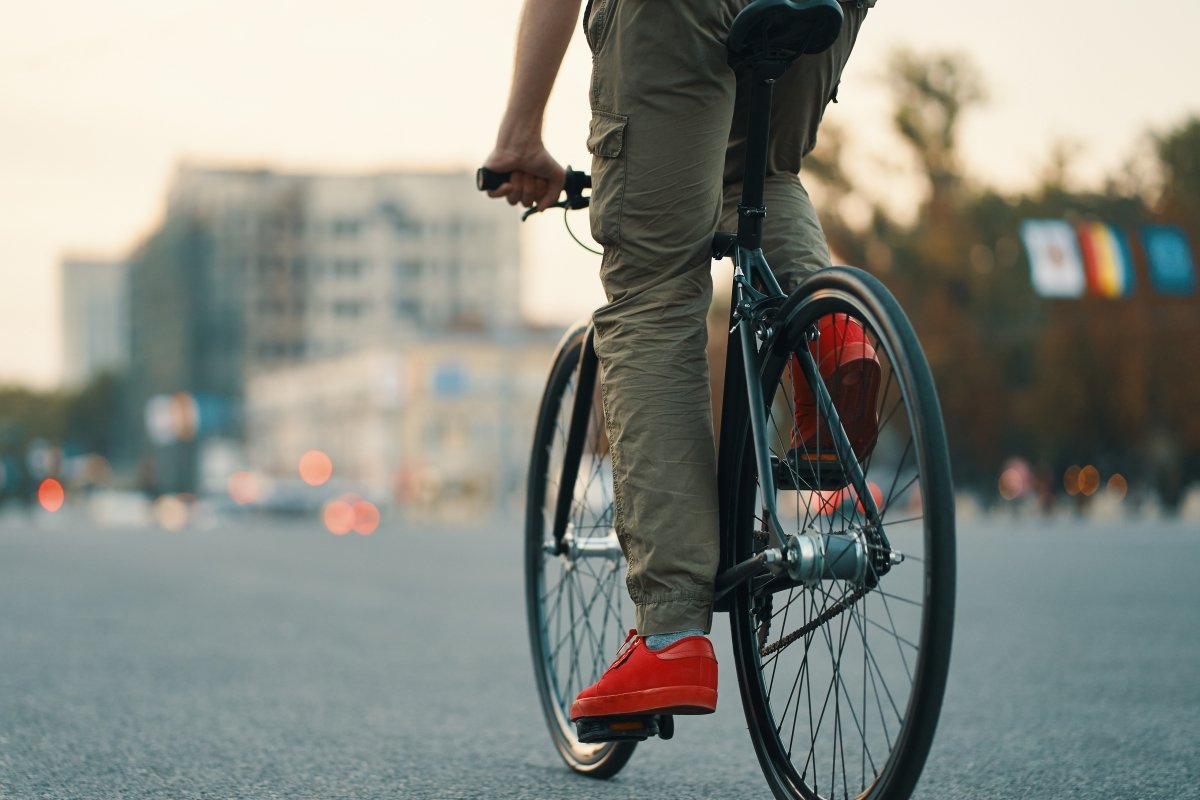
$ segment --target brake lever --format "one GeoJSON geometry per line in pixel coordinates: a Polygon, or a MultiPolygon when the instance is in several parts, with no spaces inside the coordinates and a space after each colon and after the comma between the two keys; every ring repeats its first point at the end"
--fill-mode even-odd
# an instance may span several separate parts
{"type": "Polygon", "coordinates": [[[542,207],[535,204],[523,213],[520,220],[523,222],[534,215],[550,208],[561,207],[565,207],[565,204],[561,200],[550,206],[542,207]]]}
{"type": "Polygon", "coordinates": [[[589,197],[576,196],[558,201],[553,204],[544,207],[535,205],[531,207],[522,214],[521,221],[523,222],[535,214],[554,208],[561,208],[571,210],[583,209],[589,206],[589,197]]]}

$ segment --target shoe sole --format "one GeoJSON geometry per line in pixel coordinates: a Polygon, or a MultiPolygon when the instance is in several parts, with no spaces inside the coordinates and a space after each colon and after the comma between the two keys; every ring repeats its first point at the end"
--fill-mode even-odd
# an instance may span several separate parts
{"type": "Polygon", "coordinates": [[[682,687],[663,687],[600,697],[577,700],[571,707],[570,718],[573,722],[583,718],[644,715],[649,714],[699,715],[715,713],[718,691],[702,687],[686,686],[682,687]]]}

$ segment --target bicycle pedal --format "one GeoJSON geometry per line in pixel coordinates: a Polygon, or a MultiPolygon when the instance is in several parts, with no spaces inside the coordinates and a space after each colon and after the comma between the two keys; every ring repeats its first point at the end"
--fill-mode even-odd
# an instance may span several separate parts
{"type": "Polygon", "coordinates": [[[673,717],[669,715],[639,715],[637,716],[623,716],[583,718],[576,721],[577,737],[581,743],[588,744],[619,741],[643,741],[654,736],[666,739],[672,738],[674,731],[673,717]]]}
{"type": "Polygon", "coordinates": [[[775,486],[776,490],[811,491],[830,491],[844,488],[851,482],[843,465],[834,454],[803,453],[797,448],[789,451],[786,461],[774,455],[770,456],[775,486]]]}

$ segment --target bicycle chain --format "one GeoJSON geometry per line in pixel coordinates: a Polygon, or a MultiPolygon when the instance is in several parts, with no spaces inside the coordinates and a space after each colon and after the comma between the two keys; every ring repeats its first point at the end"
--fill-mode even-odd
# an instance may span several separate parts
{"type": "MultiPolygon", "coordinates": [[[[816,618],[792,633],[785,636],[777,642],[760,648],[760,658],[771,654],[784,648],[828,622],[848,609],[864,596],[872,590],[868,587],[864,587],[855,591],[845,598],[839,601],[816,618]]],[[[766,624],[770,625],[768,619],[766,624]]]]}

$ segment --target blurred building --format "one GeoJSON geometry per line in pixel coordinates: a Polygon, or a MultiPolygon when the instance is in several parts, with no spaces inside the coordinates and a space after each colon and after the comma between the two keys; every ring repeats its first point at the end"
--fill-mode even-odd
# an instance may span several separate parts
{"type": "Polygon", "coordinates": [[[131,418],[152,417],[142,451],[149,454],[142,482],[154,490],[194,490],[206,441],[234,442],[244,438],[242,407],[248,377],[276,368],[341,355],[415,336],[465,331],[496,335],[519,327],[519,251],[517,225],[507,205],[480,201],[471,174],[398,172],[357,175],[301,175],[263,170],[207,169],[184,166],[170,188],[164,221],[131,256],[129,282],[131,355],[127,412],[131,418]]]}
{"type": "Polygon", "coordinates": [[[267,476],[296,476],[299,459],[308,450],[321,450],[332,459],[337,484],[352,486],[376,500],[392,502],[402,511],[441,516],[508,508],[520,501],[536,412],[559,332],[523,331],[495,337],[469,333],[416,336],[397,343],[253,375],[246,386],[246,466],[267,476]]]}
{"type": "Polygon", "coordinates": [[[82,386],[101,372],[118,372],[124,369],[129,357],[129,321],[127,286],[128,265],[125,261],[67,257],[63,261],[61,267],[63,366],[64,383],[71,388],[82,386]]]}

